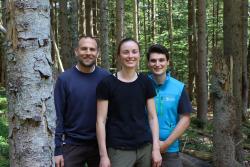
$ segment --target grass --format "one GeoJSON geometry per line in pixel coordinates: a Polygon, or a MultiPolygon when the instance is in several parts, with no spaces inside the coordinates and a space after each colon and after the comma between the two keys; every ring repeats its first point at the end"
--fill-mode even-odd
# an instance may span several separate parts
{"type": "Polygon", "coordinates": [[[7,113],[7,101],[5,92],[4,88],[0,88],[0,167],[9,167],[9,152],[8,135],[8,130],[7,113]]]}

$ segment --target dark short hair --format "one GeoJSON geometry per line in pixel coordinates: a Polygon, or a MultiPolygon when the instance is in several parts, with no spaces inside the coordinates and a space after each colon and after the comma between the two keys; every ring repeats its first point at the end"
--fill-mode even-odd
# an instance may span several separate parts
{"type": "Polygon", "coordinates": [[[123,43],[130,41],[131,41],[135,42],[138,46],[138,47],[140,51],[140,46],[138,42],[132,38],[128,37],[130,38],[125,38],[119,42],[119,44],[117,50],[117,57],[120,53],[120,50],[123,43]]]}
{"type": "Polygon", "coordinates": [[[85,38],[83,39],[89,38],[94,40],[95,42],[96,40],[97,48],[99,48],[99,44],[97,39],[95,37],[87,35],[83,35],[78,38],[78,43],[81,39],[85,38]]]}
{"type": "Polygon", "coordinates": [[[169,53],[167,48],[162,45],[158,44],[153,44],[155,45],[151,45],[148,50],[147,55],[147,59],[149,62],[150,54],[153,53],[157,53],[164,54],[165,55],[167,60],[169,60],[169,53]]]}

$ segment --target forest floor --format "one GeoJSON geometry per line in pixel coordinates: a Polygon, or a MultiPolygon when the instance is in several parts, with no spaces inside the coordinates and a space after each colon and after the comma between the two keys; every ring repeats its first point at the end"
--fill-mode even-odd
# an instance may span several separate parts
{"type": "MultiPolygon", "coordinates": [[[[212,164],[212,153],[213,149],[212,136],[213,127],[212,126],[212,120],[213,116],[211,111],[208,114],[208,123],[203,129],[199,129],[200,123],[196,118],[196,112],[193,112],[191,116],[191,124],[189,128],[186,132],[181,139],[181,152],[190,155],[208,163],[212,164]]],[[[9,156],[8,133],[7,110],[7,103],[5,89],[0,87],[0,167],[9,167],[9,160],[8,156],[9,156]]],[[[246,154],[246,161],[250,161],[250,113],[248,119],[243,125],[242,129],[244,140],[243,146],[246,154]]]]}

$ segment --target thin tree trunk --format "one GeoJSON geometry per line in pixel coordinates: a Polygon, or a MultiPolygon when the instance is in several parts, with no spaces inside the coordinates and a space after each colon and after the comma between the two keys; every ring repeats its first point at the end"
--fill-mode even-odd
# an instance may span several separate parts
{"type": "Polygon", "coordinates": [[[8,102],[9,120],[9,133],[10,155],[10,167],[21,167],[30,166],[34,167],[49,166],[54,166],[53,161],[54,139],[55,119],[55,113],[53,101],[53,88],[52,65],[51,54],[50,31],[50,7],[49,0],[37,1],[28,1],[17,0],[13,1],[7,1],[8,6],[7,7],[9,19],[7,20],[8,28],[7,40],[10,44],[6,46],[7,52],[6,56],[7,80],[6,86],[8,102]]]}
{"type": "Polygon", "coordinates": [[[78,1],[76,0],[70,0],[71,8],[70,7],[71,20],[70,29],[71,29],[70,33],[71,31],[71,35],[72,47],[71,52],[73,55],[74,57],[74,49],[77,47],[78,43],[78,35],[79,37],[78,28],[78,1]]]}
{"type": "Polygon", "coordinates": [[[195,27],[196,26],[192,24],[195,24],[195,18],[192,17],[195,16],[195,10],[193,10],[193,9],[195,5],[193,4],[193,0],[188,0],[188,28],[189,32],[188,39],[188,66],[189,70],[188,79],[188,93],[191,100],[193,100],[193,96],[195,76],[195,68],[196,70],[195,61],[196,60],[195,58],[196,56],[194,55],[195,51],[194,53],[195,48],[194,47],[194,43],[196,43],[195,35],[194,34],[195,30],[193,30],[195,27]]]}
{"type": "Polygon", "coordinates": [[[207,85],[208,85],[207,74],[206,69],[207,71],[207,66],[206,39],[206,5],[205,0],[199,0],[198,3],[198,71],[197,90],[198,88],[197,95],[197,117],[201,122],[201,124],[205,124],[207,121],[207,114],[208,106],[207,102],[208,98],[208,94],[207,85]]]}
{"type": "Polygon", "coordinates": [[[72,57],[71,47],[72,47],[71,43],[70,28],[68,16],[67,0],[61,0],[59,3],[60,10],[59,17],[59,23],[60,41],[60,53],[62,57],[62,59],[63,65],[65,69],[72,67],[74,60],[75,60],[73,56],[72,57]]]}
{"type": "Polygon", "coordinates": [[[152,23],[150,24],[152,24],[151,31],[152,35],[151,38],[153,43],[155,43],[156,29],[156,21],[155,6],[155,0],[151,0],[151,19],[152,23]]]}
{"type": "Polygon", "coordinates": [[[243,121],[247,121],[246,116],[248,104],[248,75],[247,58],[248,52],[247,48],[248,32],[248,0],[242,0],[242,15],[243,15],[242,19],[243,23],[242,30],[242,35],[243,39],[242,42],[242,52],[243,56],[242,63],[243,64],[242,69],[242,105],[243,111],[242,115],[243,117],[243,121]]]}
{"type": "Polygon", "coordinates": [[[98,32],[98,26],[97,28],[98,18],[97,20],[98,13],[98,9],[97,0],[92,0],[92,6],[93,20],[93,36],[97,36],[98,32]]]}
{"type": "Polygon", "coordinates": [[[172,12],[173,2],[172,0],[168,0],[168,34],[169,32],[168,36],[170,47],[169,46],[170,56],[173,55],[173,14],[172,12]]]}
{"type": "Polygon", "coordinates": [[[242,120],[242,114],[243,110],[242,105],[242,73],[243,49],[243,34],[242,32],[243,28],[242,9],[243,11],[242,1],[232,1],[232,28],[232,46],[233,70],[233,96],[237,99],[238,105],[239,107],[237,112],[236,113],[237,119],[236,123],[236,127],[237,131],[235,133],[236,154],[236,157],[239,162],[243,162],[243,151],[242,144],[243,138],[240,128],[241,130],[242,120]]]}
{"type": "Polygon", "coordinates": [[[85,21],[84,17],[85,19],[85,14],[84,9],[85,11],[85,5],[83,0],[79,0],[79,18],[78,16],[79,20],[79,36],[82,36],[86,34],[86,32],[84,26],[85,24],[84,19],[85,21]]]}
{"type": "Polygon", "coordinates": [[[93,17],[92,4],[92,0],[85,0],[85,15],[86,23],[85,21],[86,25],[86,35],[91,36],[93,36],[93,17]]]}
{"type": "Polygon", "coordinates": [[[103,16],[101,17],[100,18],[100,39],[101,57],[101,66],[104,68],[108,69],[110,68],[109,57],[109,42],[108,38],[109,30],[108,22],[109,24],[108,13],[108,0],[102,0],[100,3],[100,16],[103,16]]]}
{"type": "Polygon", "coordinates": [[[134,35],[133,33],[134,36],[134,38],[137,42],[139,38],[138,33],[138,1],[137,0],[133,0],[133,29],[134,35]]]}
{"type": "MultiPolygon", "coordinates": [[[[118,45],[119,42],[123,39],[124,35],[124,9],[125,11],[124,6],[124,1],[122,0],[116,0],[116,44],[118,45]]],[[[117,68],[120,69],[120,65],[118,64],[117,63],[117,68]]]]}

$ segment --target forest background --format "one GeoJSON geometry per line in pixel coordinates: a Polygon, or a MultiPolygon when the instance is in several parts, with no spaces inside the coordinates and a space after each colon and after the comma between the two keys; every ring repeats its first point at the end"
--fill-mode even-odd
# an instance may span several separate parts
{"type": "Polygon", "coordinates": [[[53,105],[53,85],[58,75],[75,64],[74,51],[79,36],[88,35],[96,37],[100,45],[100,55],[97,64],[111,71],[115,71],[117,66],[115,56],[117,43],[124,37],[132,37],[140,42],[142,56],[138,71],[147,72],[147,63],[145,57],[146,50],[151,44],[159,43],[169,48],[171,59],[170,69],[173,76],[186,83],[186,87],[193,105],[192,122],[191,126],[182,138],[182,152],[193,156],[186,159],[184,163],[196,165],[201,162],[196,158],[201,159],[216,167],[228,167],[247,166],[250,159],[250,139],[249,82],[250,59],[249,30],[249,0],[174,0],[108,0],[24,0],[1,0],[0,55],[0,166],[51,166],[53,154],[53,135],[55,124],[55,113],[53,105]]]}

